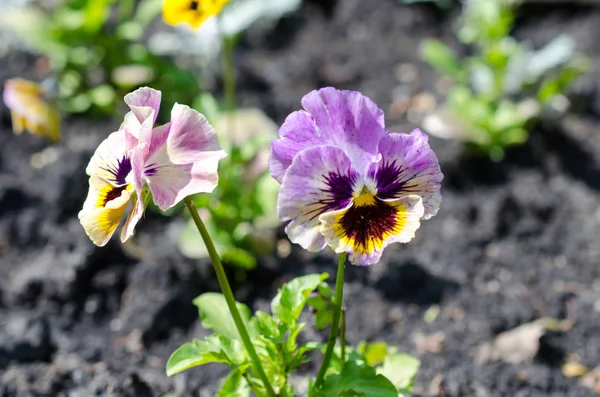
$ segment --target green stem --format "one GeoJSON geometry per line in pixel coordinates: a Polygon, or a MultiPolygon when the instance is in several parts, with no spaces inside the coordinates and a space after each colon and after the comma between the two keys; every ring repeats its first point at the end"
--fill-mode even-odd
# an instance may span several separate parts
{"type": "Polygon", "coordinates": [[[315,388],[321,388],[325,374],[329,366],[337,339],[343,302],[343,296],[344,274],[346,257],[346,253],[343,253],[339,256],[336,283],[336,296],[335,305],[331,327],[324,357],[315,382],[315,388]]]}
{"type": "Polygon", "coordinates": [[[340,332],[341,354],[341,360],[343,364],[345,361],[346,339],[346,328],[345,309],[342,308],[341,312],[340,323],[340,332]]]}
{"type": "Polygon", "coordinates": [[[228,113],[234,111],[236,107],[236,81],[233,57],[234,39],[223,34],[223,56],[224,78],[224,87],[226,104],[228,113]]]}
{"type": "Polygon", "coordinates": [[[271,397],[277,396],[270,384],[262,366],[260,359],[256,352],[252,343],[250,337],[238,310],[237,305],[223,266],[209,234],[197,211],[196,207],[188,196],[184,200],[187,207],[205,244],[216,273],[218,281],[239,334],[251,359],[252,365],[264,384],[267,394],[271,397]]]}

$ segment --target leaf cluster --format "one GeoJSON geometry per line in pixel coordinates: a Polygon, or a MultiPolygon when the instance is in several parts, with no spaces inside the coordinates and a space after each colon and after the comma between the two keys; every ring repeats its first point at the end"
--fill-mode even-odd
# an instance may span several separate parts
{"type": "MultiPolygon", "coordinates": [[[[283,285],[271,303],[271,314],[259,311],[252,314],[246,305],[238,303],[238,307],[270,382],[278,396],[294,396],[298,392],[288,380],[289,375],[299,370],[301,365],[310,361],[308,353],[316,349],[324,350],[324,346],[315,342],[299,343],[298,336],[306,324],[300,321],[300,316],[310,299],[315,302],[313,293],[317,290],[325,290],[329,288],[324,282],[328,274],[312,274],[296,278],[283,285]]],[[[228,397],[265,396],[266,392],[253,369],[226,304],[225,298],[220,293],[204,293],[193,301],[198,308],[203,327],[214,332],[201,340],[197,339],[183,345],[172,354],[167,364],[167,375],[173,375],[188,369],[210,363],[219,363],[228,365],[232,371],[223,381],[217,396],[228,397]]],[[[342,361],[339,348],[335,353],[334,359],[321,388],[315,390],[309,380],[310,397],[362,396],[375,397],[393,397],[404,396],[412,390],[412,382],[418,370],[419,361],[407,355],[400,354],[383,343],[363,343],[356,348],[348,348],[347,357],[342,361]]]]}
{"type": "Polygon", "coordinates": [[[534,122],[545,116],[556,116],[566,111],[568,104],[565,94],[566,89],[574,79],[589,68],[589,60],[576,52],[573,39],[565,35],[558,36],[541,49],[535,50],[527,42],[520,42],[510,36],[515,17],[513,0],[470,0],[465,2],[458,37],[459,41],[468,46],[471,54],[462,58],[439,40],[425,40],[421,48],[422,58],[439,72],[449,78],[453,83],[443,108],[425,119],[424,126],[429,132],[440,137],[464,140],[477,152],[486,154],[494,160],[502,159],[506,147],[525,142],[528,137],[528,130],[534,122]]]}

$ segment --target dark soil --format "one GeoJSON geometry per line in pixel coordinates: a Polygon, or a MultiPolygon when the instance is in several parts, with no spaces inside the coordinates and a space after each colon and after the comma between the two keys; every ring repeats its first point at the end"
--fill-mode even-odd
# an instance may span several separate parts
{"type": "MultiPolygon", "coordinates": [[[[592,368],[600,364],[600,135],[595,130],[600,116],[599,73],[595,71],[578,82],[574,89],[576,113],[561,122],[540,124],[526,146],[510,150],[503,164],[465,157],[459,145],[431,139],[445,174],[444,199],[438,216],[424,223],[413,243],[389,247],[380,263],[369,268],[349,268],[347,280],[348,338],[353,344],[363,340],[383,340],[421,358],[422,366],[416,382],[415,395],[443,397],[494,396],[592,396],[592,392],[561,373],[561,366],[572,353],[578,355],[582,364],[592,368]],[[499,333],[545,316],[573,321],[571,329],[545,336],[532,363],[515,365],[499,362],[477,365],[473,350],[499,333]],[[416,338],[443,332],[441,351],[424,351],[416,338]],[[439,307],[439,314],[431,318],[432,308],[439,307]]],[[[115,240],[103,249],[92,246],[76,218],[88,188],[84,168],[98,143],[119,125],[71,118],[65,121],[65,140],[52,148],[33,135],[12,136],[8,114],[4,109],[0,131],[0,397],[71,396],[213,396],[225,368],[209,365],[168,379],[164,370],[168,355],[183,342],[205,335],[190,300],[201,293],[218,289],[210,264],[184,259],[173,244],[182,220],[149,213],[139,227],[135,243],[122,248],[115,240]]],[[[406,6],[395,0],[340,0],[336,2],[308,2],[268,33],[252,28],[238,46],[237,61],[241,104],[263,108],[278,122],[298,106],[303,94],[324,85],[361,90],[388,111],[390,128],[406,132],[418,125],[393,111],[399,94],[437,93],[437,76],[418,59],[418,44],[425,37],[441,37],[455,46],[450,35],[455,16],[428,6],[406,6]],[[397,80],[401,63],[417,73],[411,82],[397,80]]],[[[600,8],[530,7],[523,9],[515,34],[540,46],[563,31],[576,37],[578,48],[597,61],[600,56],[600,8]]],[[[265,308],[281,282],[301,273],[333,271],[335,259],[329,251],[315,256],[296,248],[288,258],[264,257],[256,270],[234,285],[237,297],[255,309],[265,308]]],[[[0,61],[0,81],[31,69],[33,59],[19,55],[0,61]]],[[[318,335],[308,326],[306,338],[318,335]]]]}

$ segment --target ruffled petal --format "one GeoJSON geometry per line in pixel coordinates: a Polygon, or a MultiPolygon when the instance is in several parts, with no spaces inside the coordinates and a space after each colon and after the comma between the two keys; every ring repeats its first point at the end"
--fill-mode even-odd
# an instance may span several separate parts
{"type": "Polygon", "coordinates": [[[161,101],[161,92],[157,90],[147,87],[142,87],[128,94],[124,98],[124,100],[131,110],[132,114],[136,117],[137,121],[141,124],[149,118],[152,118],[152,125],[154,124],[158,115],[161,101]]]}
{"type": "Polygon", "coordinates": [[[359,172],[364,173],[370,163],[379,159],[378,142],[387,132],[384,127],[384,115],[382,110],[369,98],[356,91],[344,91],[329,87],[309,92],[301,101],[305,111],[294,112],[286,120],[279,131],[279,139],[272,142],[271,175],[281,183],[286,169],[290,166],[295,155],[306,148],[319,145],[329,145],[341,148],[359,172]]]}
{"type": "Polygon", "coordinates": [[[83,205],[83,209],[79,212],[78,217],[87,234],[95,245],[100,246],[104,246],[109,240],[114,233],[120,222],[124,214],[128,203],[131,197],[131,191],[129,185],[116,187],[108,181],[100,177],[92,176],[90,179],[90,186],[86,200],[83,205]]]}
{"type": "Polygon", "coordinates": [[[412,239],[420,225],[420,220],[424,212],[421,196],[409,195],[398,199],[390,200],[376,200],[368,205],[353,205],[345,209],[327,212],[319,217],[321,224],[320,231],[329,245],[338,253],[346,252],[350,254],[349,259],[352,264],[360,266],[365,266],[373,264],[379,261],[385,247],[391,243],[396,242],[406,243],[412,239]]]}
{"type": "Polygon", "coordinates": [[[174,164],[169,155],[166,135],[170,136],[168,129],[163,127],[155,128],[154,139],[151,144],[150,154],[146,161],[144,168],[144,178],[150,189],[155,204],[162,210],[166,210],[172,207],[188,196],[194,194],[212,192],[218,183],[218,161],[227,155],[221,150],[197,152],[193,163],[185,164],[174,164]],[[162,147],[159,142],[163,142],[162,147]]]}
{"type": "Polygon", "coordinates": [[[375,182],[377,186],[377,197],[384,200],[399,198],[406,195],[418,195],[422,197],[425,210],[423,219],[428,219],[436,214],[441,202],[441,183],[443,178],[436,155],[429,146],[427,135],[416,129],[409,134],[403,133],[392,133],[382,139],[379,143],[379,149],[382,155],[381,162],[371,165],[369,175],[375,182]]]}
{"type": "Polygon", "coordinates": [[[281,184],[285,173],[291,164],[294,157],[301,151],[309,147],[327,144],[328,142],[327,137],[320,134],[315,125],[314,120],[310,114],[305,111],[301,110],[292,113],[288,116],[279,130],[279,138],[275,140],[271,141],[271,155],[269,161],[269,165],[271,176],[281,184]]]}
{"type": "Polygon", "coordinates": [[[128,177],[132,169],[131,161],[128,152],[125,131],[120,130],[111,134],[99,145],[91,159],[86,169],[86,173],[90,176],[97,176],[109,182],[115,186],[121,186],[128,183],[128,177]]]}
{"type": "Polygon", "coordinates": [[[221,151],[221,147],[216,133],[206,118],[198,112],[185,105],[175,104],[171,113],[170,129],[168,134],[166,147],[170,161],[175,164],[187,164],[192,163],[203,156],[205,152],[221,151]]]}
{"type": "Polygon", "coordinates": [[[350,205],[357,174],[352,168],[350,161],[341,149],[330,146],[317,146],[305,150],[296,155],[291,165],[284,176],[278,199],[278,215],[282,221],[292,220],[286,227],[286,232],[291,241],[311,251],[317,251],[323,249],[327,243],[319,230],[319,216],[324,213],[345,208],[350,205]]]}
{"type": "Polygon", "coordinates": [[[366,172],[366,168],[370,163],[379,159],[378,142],[388,133],[384,127],[384,113],[371,99],[356,91],[343,91],[328,87],[307,94],[302,100],[302,105],[313,117],[320,134],[326,136],[334,146],[342,148],[356,169],[361,173],[366,172]]]}

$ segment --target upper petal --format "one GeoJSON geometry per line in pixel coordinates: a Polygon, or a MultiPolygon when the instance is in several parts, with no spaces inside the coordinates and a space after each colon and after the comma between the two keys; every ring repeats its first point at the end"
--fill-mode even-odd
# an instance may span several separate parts
{"type": "Polygon", "coordinates": [[[315,124],[314,120],[310,114],[303,110],[292,113],[288,116],[279,130],[279,138],[275,140],[271,141],[271,155],[269,161],[270,175],[280,183],[282,182],[285,172],[291,164],[294,157],[301,151],[309,147],[321,145],[329,143],[328,138],[320,133],[315,124]]]}
{"type": "Polygon", "coordinates": [[[150,154],[147,159],[144,168],[144,178],[150,189],[155,204],[164,211],[172,207],[188,196],[194,194],[212,192],[218,183],[218,163],[220,159],[226,156],[225,151],[219,150],[198,152],[192,163],[184,164],[177,164],[173,163],[167,149],[168,144],[158,145],[160,141],[164,139],[164,128],[160,127],[156,130],[156,141],[152,141],[150,154]]]}
{"type": "Polygon", "coordinates": [[[128,153],[126,135],[125,131],[122,130],[112,133],[99,145],[87,166],[86,173],[90,176],[97,176],[107,181],[116,186],[124,185],[132,169],[131,160],[128,153]]]}
{"type": "Polygon", "coordinates": [[[279,139],[272,142],[271,173],[276,180],[281,181],[294,156],[305,148],[320,145],[329,145],[336,146],[342,149],[351,161],[355,169],[361,173],[365,172],[370,163],[379,159],[377,147],[379,140],[388,133],[384,127],[384,115],[382,110],[370,99],[359,92],[338,90],[331,87],[326,87],[309,93],[303,97],[302,104],[306,112],[295,112],[288,117],[279,132],[279,139]]]}
{"type": "Polygon", "coordinates": [[[167,139],[166,148],[170,161],[175,164],[188,164],[194,162],[201,157],[204,152],[221,151],[217,134],[204,116],[198,112],[185,105],[175,104],[172,110],[171,115],[170,127],[167,139]]]}
{"type": "Polygon", "coordinates": [[[161,99],[161,92],[157,90],[147,87],[142,87],[128,94],[124,97],[124,101],[129,107],[139,123],[142,124],[147,119],[151,117],[152,119],[152,124],[154,124],[159,111],[161,99]]]}
{"type": "Polygon", "coordinates": [[[279,216],[282,221],[291,221],[286,228],[288,236],[292,242],[299,244],[304,248],[313,251],[324,249],[326,242],[319,230],[320,225],[319,216],[329,211],[345,208],[350,204],[357,175],[353,169],[350,160],[341,149],[330,146],[318,146],[304,150],[297,155],[284,176],[278,199],[277,207],[279,216]]]}
{"type": "Polygon", "coordinates": [[[416,129],[409,134],[403,133],[392,133],[382,139],[379,143],[379,147],[382,157],[381,161],[370,166],[369,175],[375,182],[377,187],[377,197],[384,199],[393,199],[408,195],[418,195],[422,197],[424,209],[424,219],[428,219],[437,213],[441,200],[441,184],[443,177],[435,154],[429,145],[427,135],[416,129]]]}

